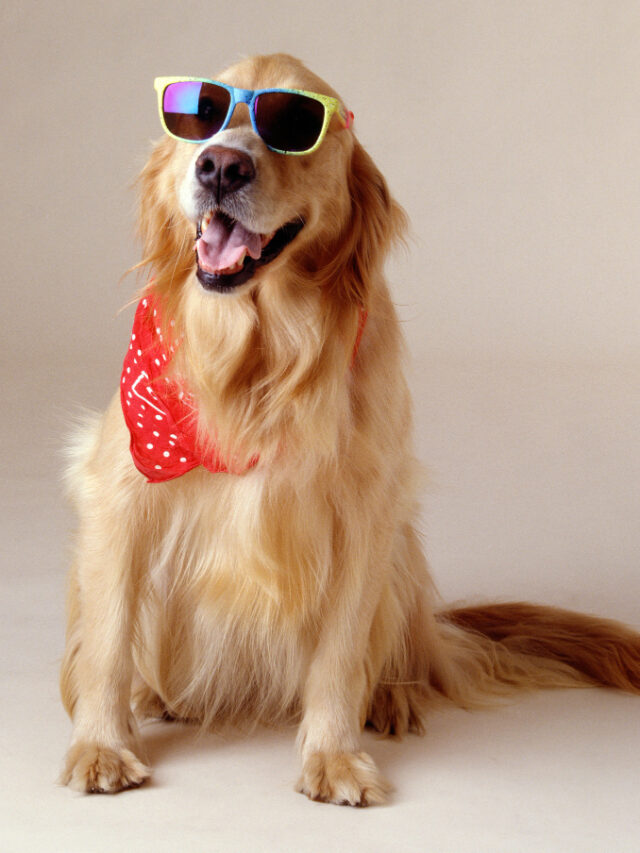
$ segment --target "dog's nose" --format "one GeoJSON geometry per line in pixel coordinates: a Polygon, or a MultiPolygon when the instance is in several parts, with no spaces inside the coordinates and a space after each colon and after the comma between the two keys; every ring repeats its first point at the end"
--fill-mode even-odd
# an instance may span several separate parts
{"type": "Polygon", "coordinates": [[[256,173],[253,161],[249,155],[239,150],[214,145],[207,148],[199,156],[196,162],[195,171],[198,181],[206,188],[212,191],[218,202],[225,196],[238,190],[254,179],[256,173]]]}

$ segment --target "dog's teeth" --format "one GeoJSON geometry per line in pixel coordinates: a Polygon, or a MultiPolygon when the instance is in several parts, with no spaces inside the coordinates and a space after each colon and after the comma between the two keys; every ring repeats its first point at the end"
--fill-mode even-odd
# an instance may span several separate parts
{"type": "Polygon", "coordinates": [[[275,233],[277,232],[273,231],[269,234],[263,235],[261,239],[261,247],[263,248],[272,240],[275,235],[275,233]]]}
{"type": "Polygon", "coordinates": [[[247,252],[245,251],[238,259],[232,268],[232,272],[236,272],[242,269],[247,252]]]}
{"type": "Polygon", "coordinates": [[[209,210],[202,219],[200,228],[203,233],[207,228],[211,222],[213,217],[213,212],[209,210]]]}

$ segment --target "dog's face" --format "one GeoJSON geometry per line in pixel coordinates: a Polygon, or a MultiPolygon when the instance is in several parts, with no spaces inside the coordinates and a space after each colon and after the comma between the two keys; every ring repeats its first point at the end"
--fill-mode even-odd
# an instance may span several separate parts
{"type": "MultiPolygon", "coordinates": [[[[161,144],[168,152],[165,180],[196,241],[197,278],[203,289],[230,293],[245,284],[252,284],[277,260],[283,261],[288,253],[320,240],[326,241],[344,227],[349,211],[347,172],[353,146],[353,136],[334,115],[327,133],[318,149],[309,155],[293,156],[271,151],[252,128],[248,106],[238,103],[227,128],[201,143],[183,142],[168,138],[161,144]]],[[[243,61],[215,78],[242,89],[278,87],[304,89],[336,97],[334,93],[318,78],[290,57],[278,56],[243,61]]]]}
{"type": "MultiPolygon", "coordinates": [[[[140,232],[144,248],[144,261],[154,282],[154,288],[166,301],[169,315],[179,315],[181,296],[197,288],[202,294],[252,296],[259,291],[263,300],[286,289],[293,304],[297,294],[314,288],[355,309],[351,322],[357,322],[357,309],[369,307],[390,244],[403,234],[407,218],[391,197],[384,178],[353,133],[334,114],[319,148],[309,154],[294,156],[271,151],[254,130],[246,104],[239,103],[227,128],[201,143],[184,142],[167,135],[155,147],[140,177],[140,232]]],[[[222,82],[241,89],[292,88],[337,97],[330,87],[297,60],[285,55],[249,58],[215,77],[222,82]]]]}

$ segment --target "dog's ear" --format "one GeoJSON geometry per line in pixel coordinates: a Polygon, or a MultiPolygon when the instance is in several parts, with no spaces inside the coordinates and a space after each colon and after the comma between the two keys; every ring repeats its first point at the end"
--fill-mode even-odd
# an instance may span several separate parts
{"type": "Polygon", "coordinates": [[[172,139],[165,137],[154,148],[137,181],[138,203],[138,233],[143,249],[143,260],[137,267],[147,269],[148,275],[154,279],[154,288],[168,296],[177,290],[174,284],[178,278],[182,278],[193,268],[193,236],[183,215],[175,193],[170,165],[175,145],[172,139]]]}
{"type": "Polygon", "coordinates": [[[385,179],[363,147],[355,140],[348,173],[348,184],[351,201],[351,221],[349,227],[349,237],[344,244],[349,246],[349,256],[346,260],[345,281],[349,298],[365,308],[368,304],[371,284],[381,272],[387,254],[393,243],[403,239],[407,228],[407,218],[405,212],[391,196],[385,179]]]}

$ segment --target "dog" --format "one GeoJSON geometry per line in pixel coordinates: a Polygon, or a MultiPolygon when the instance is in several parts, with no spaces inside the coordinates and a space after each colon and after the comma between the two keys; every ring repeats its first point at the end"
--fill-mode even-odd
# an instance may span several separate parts
{"type": "Polygon", "coordinates": [[[150,717],[195,721],[204,726],[297,723],[302,770],[297,789],[313,800],[360,806],[384,802],[391,787],[359,742],[365,724],[388,736],[423,731],[427,708],[444,699],[471,708],[515,691],[543,687],[602,685],[640,691],[640,636],[620,624],[569,612],[519,603],[440,611],[416,527],[419,467],[412,453],[410,399],[403,373],[401,332],[383,272],[385,256],[405,232],[407,218],[353,132],[353,117],[337,94],[296,59],[282,54],[242,60],[215,79],[163,78],[156,83],[165,135],[155,146],[139,180],[140,231],[147,277],[138,305],[119,389],[104,416],[90,416],[72,443],[67,483],[79,517],[69,589],[67,639],[61,677],[61,694],[74,726],[62,781],[80,792],[113,792],[141,785],[150,776],[137,723],[150,717]]]}

